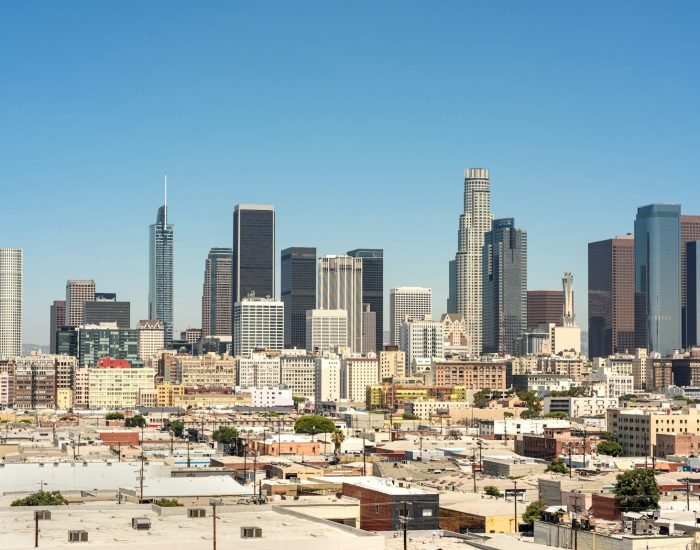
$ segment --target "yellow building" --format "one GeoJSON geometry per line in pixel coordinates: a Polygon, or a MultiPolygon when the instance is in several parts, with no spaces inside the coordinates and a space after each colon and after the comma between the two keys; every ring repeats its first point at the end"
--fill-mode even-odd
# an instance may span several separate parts
{"type": "Polygon", "coordinates": [[[457,496],[458,501],[443,503],[443,497],[440,503],[440,528],[451,531],[460,532],[474,531],[489,534],[516,532],[516,521],[518,525],[522,522],[522,515],[527,507],[522,503],[517,503],[517,517],[513,503],[491,497],[481,498],[477,495],[457,496]]]}
{"type": "Polygon", "coordinates": [[[61,409],[69,409],[73,408],[74,404],[74,393],[72,389],[62,388],[56,389],[56,408],[61,409]]]}
{"type": "Polygon", "coordinates": [[[443,401],[466,401],[468,397],[466,386],[442,386],[426,385],[422,383],[405,383],[405,381],[422,379],[403,379],[399,381],[396,380],[392,383],[377,384],[368,386],[366,392],[366,404],[369,409],[402,407],[404,403],[421,399],[428,401],[432,400],[443,401]]]}
{"type": "Polygon", "coordinates": [[[233,388],[217,388],[187,387],[181,384],[172,384],[168,382],[164,382],[156,387],[157,407],[171,407],[201,409],[219,408],[246,407],[252,406],[252,395],[248,392],[234,393],[233,388]]]}
{"type": "Polygon", "coordinates": [[[89,408],[95,409],[102,408],[112,408],[119,409],[136,407],[139,403],[139,392],[155,388],[155,369],[149,367],[139,368],[126,368],[118,366],[111,367],[97,367],[88,369],[89,383],[89,390],[88,394],[89,408]]]}

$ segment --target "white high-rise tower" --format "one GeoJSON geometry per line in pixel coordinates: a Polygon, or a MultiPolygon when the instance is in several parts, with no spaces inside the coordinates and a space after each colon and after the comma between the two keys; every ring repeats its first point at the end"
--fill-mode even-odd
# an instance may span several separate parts
{"type": "Polygon", "coordinates": [[[574,304],[573,299],[573,275],[569,272],[565,272],[562,279],[563,289],[563,312],[561,326],[566,327],[571,327],[575,326],[574,304]]]}
{"type": "Polygon", "coordinates": [[[460,217],[458,236],[458,249],[455,260],[456,266],[456,305],[457,313],[463,313],[466,324],[468,353],[474,358],[482,353],[482,296],[483,292],[482,277],[482,248],[484,244],[486,232],[491,231],[492,217],[490,205],[490,186],[488,169],[480,168],[465,169],[464,212],[460,217]]]}
{"type": "Polygon", "coordinates": [[[22,324],[23,302],[23,265],[22,250],[15,248],[0,248],[0,358],[8,358],[22,355],[22,324]]]}

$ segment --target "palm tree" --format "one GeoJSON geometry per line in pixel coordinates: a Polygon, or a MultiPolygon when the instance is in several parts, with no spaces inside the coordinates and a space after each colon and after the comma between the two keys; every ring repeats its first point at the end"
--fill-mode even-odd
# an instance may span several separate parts
{"type": "Polygon", "coordinates": [[[345,438],[345,437],[342,431],[337,429],[331,433],[331,441],[334,445],[334,454],[336,462],[340,462],[341,445],[345,438]]]}

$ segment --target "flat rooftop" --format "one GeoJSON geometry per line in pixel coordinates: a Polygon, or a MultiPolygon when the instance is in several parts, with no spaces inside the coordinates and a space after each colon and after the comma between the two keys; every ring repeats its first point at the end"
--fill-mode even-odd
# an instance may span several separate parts
{"type": "MultiPolygon", "coordinates": [[[[212,549],[212,526],[211,507],[206,507],[206,518],[187,518],[185,507],[181,513],[160,516],[144,505],[113,505],[99,508],[51,507],[52,519],[40,521],[39,548],[76,548],[76,543],[68,543],[68,530],[84,530],[88,532],[88,542],[77,544],[81,548],[117,549],[168,548],[187,548],[191,550],[212,549]],[[142,531],[134,530],[130,524],[134,517],[151,519],[151,529],[142,531]]],[[[241,538],[241,527],[257,527],[262,529],[262,540],[250,541],[258,548],[284,547],[289,550],[304,550],[311,544],[321,547],[331,547],[337,550],[353,550],[360,548],[371,550],[384,550],[384,538],[321,520],[302,518],[297,514],[261,507],[251,508],[232,506],[217,508],[217,540],[222,547],[231,548],[247,542],[241,538]]],[[[7,550],[32,548],[34,544],[34,528],[33,509],[0,508],[0,548],[7,550]]]]}
{"type": "Polygon", "coordinates": [[[430,492],[413,486],[409,487],[403,486],[399,486],[399,483],[389,479],[370,476],[327,476],[323,477],[312,477],[312,481],[327,483],[344,483],[392,495],[418,495],[433,494],[430,492]]]}

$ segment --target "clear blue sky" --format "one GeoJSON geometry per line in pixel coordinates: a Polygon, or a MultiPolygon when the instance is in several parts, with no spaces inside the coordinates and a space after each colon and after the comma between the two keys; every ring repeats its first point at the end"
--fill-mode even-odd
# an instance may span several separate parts
{"type": "Polygon", "coordinates": [[[162,200],[162,175],[169,173],[169,217],[176,226],[175,329],[199,326],[203,263],[210,246],[230,246],[233,205],[241,201],[274,203],[278,214],[278,246],[317,246],[320,253],[336,253],[359,247],[385,248],[385,286],[420,285],[434,287],[436,313],[442,313],[447,292],[447,263],[455,251],[465,167],[482,166],[491,169],[493,214],[512,218],[529,232],[529,288],[559,288],[562,271],[574,272],[578,319],[586,325],[586,243],[632,230],[637,206],[653,202],[681,202],[685,213],[700,213],[699,62],[700,7],[697,2],[401,2],[28,2],[3,5],[0,23],[0,178],[2,205],[1,246],[19,246],[25,250],[25,342],[47,344],[49,303],[64,296],[67,278],[95,278],[99,289],[132,301],[132,320],[146,317],[148,229],[162,200]]]}

